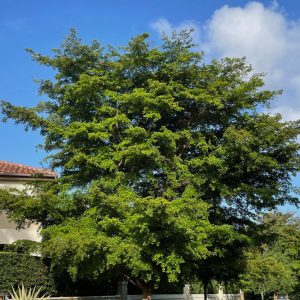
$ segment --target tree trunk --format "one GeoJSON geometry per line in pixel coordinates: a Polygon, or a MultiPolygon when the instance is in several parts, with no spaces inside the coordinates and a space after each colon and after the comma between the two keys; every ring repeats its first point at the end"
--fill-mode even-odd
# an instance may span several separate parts
{"type": "Polygon", "coordinates": [[[204,300],[207,300],[207,290],[208,284],[205,280],[203,283],[204,291],[204,300]]]}
{"type": "Polygon", "coordinates": [[[261,300],[264,300],[264,294],[265,293],[261,292],[261,300]]]}
{"type": "Polygon", "coordinates": [[[148,283],[138,279],[132,278],[128,278],[131,283],[142,290],[142,300],[151,300],[152,284],[148,282],[148,283]]]}
{"type": "Polygon", "coordinates": [[[151,300],[151,292],[150,288],[143,288],[142,293],[142,300],[151,300]]]}
{"type": "Polygon", "coordinates": [[[229,294],[228,291],[228,283],[227,280],[224,284],[224,286],[225,294],[229,294]]]}

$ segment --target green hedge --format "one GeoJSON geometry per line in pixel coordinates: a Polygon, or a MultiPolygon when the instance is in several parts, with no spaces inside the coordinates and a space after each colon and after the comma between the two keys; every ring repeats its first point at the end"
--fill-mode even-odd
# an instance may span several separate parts
{"type": "Polygon", "coordinates": [[[0,290],[8,294],[12,287],[16,287],[22,283],[23,283],[25,287],[32,287],[34,286],[41,287],[41,292],[49,294],[56,294],[55,283],[53,274],[50,272],[49,268],[45,263],[40,257],[36,257],[25,254],[10,252],[0,252],[0,290]]]}

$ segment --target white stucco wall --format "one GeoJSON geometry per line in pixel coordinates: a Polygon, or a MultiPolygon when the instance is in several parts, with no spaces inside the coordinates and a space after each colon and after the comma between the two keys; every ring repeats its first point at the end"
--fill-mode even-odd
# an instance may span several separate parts
{"type": "MultiPolygon", "coordinates": [[[[6,214],[0,211],[0,244],[10,244],[18,240],[23,239],[35,241],[41,241],[41,237],[39,234],[39,226],[33,224],[26,228],[22,229],[16,229],[17,225],[12,221],[8,219],[6,214]]],[[[23,181],[17,179],[15,180],[10,180],[6,179],[2,180],[0,178],[0,188],[9,188],[24,189],[26,185],[23,181]]]]}

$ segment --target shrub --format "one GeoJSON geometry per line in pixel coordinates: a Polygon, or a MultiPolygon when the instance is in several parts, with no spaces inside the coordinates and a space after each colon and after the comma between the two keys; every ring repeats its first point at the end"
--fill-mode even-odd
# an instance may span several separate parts
{"type": "Polygon", "coordinates": [[[56,293],[54,277],[48,266],[42,258],[19,253],[9,252],[0,252],[0,290],[8,294],[12,287],[16,288],[22,284],[28,289],[35,286],[40,289],[40,293],[54,294],[56,293]]]}

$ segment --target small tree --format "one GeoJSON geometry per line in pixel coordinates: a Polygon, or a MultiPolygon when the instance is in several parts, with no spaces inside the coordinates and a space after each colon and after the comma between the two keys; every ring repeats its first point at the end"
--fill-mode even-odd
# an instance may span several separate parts
{"type": "Polygon", "coordinates": [[[265,294],[277,291],[288,293],[292,292],[296,286],[297,282],[297,274],[299,270],[300,223],[298,218],[289,213],[281,213],[271,212],[273,213],[263,214],[260,219],[260,223],[255,226],[255,231],[252,236],[253,245],[250,251],[246,253],[246,259],[247,263],[246,272],[241,277],[241,281],[246,290],[252,291],[261,295],[262,300],[265,294]]]}
{"type": "Polygon", "coordinates": [[[50,166],[61,170],[61,178],[38,188],[36,195],[10,196],[2,192],[1,208],[20,223],[26,220],[42,222],[43,228],[43,252],[52,258],[53,263],[65,266],[73,276],[97,276],[101,274],[125,276],[142,288],[144,297],[148,299],[151,290],[164,275],[170,281],[179,280],[180,276],[191,273],[199,263],[212,255],[222,257],[224,248],[237,239],[239,233],[257,210],[273,208],[285,202],[297,203],[298,199],[292,193],[291,177],[299,169],[297,136],[299,129],[297,122],[282,122],[280,115],[272,116],[258,112],[257,108],[265,105],[280,92],[263,90],[262,74],[251,75],[252,68],[242,59],[224,59],[204,64],[203,53],[195,52],[188,32],[177,33],[171,38],[164,37],[161,47],[149,47],[147,33],[132,39],[127,46],[120,49],[101,47],[98,41],[84,46],[73,30],[60,49],[54,49],[54,57],[48,57],[29,50],[36,62],[57,70],[54,80],[40,80],[40,92],[49,98],[33,108],[17,107],[5,101],[1,105],[4,116],[33,129],[38,129],[45,138],[43,147],[49,154],[50,166]]]}
{"type": "Polygon", "coordinates": [[[295,279],[293,275],[293,266],[291,261],[283,254],[281,252],[265,251],[261,253],[258,251],[247,253],[248,262],[247,267],[247,272],[241,276],[241,282],[246,292],[247,291],[251,291],[257,294],[261,294],[261,300],[265,300],[264,299],[266,293],[271,293],[277,290],[280,290],[288,293],[288,292],[292,291],[296,283],[295,279]]]}

